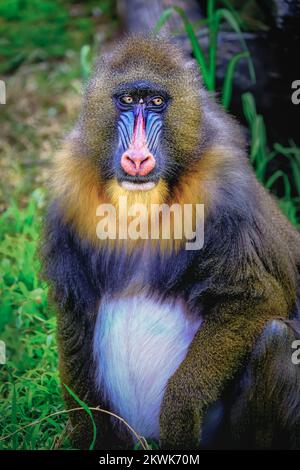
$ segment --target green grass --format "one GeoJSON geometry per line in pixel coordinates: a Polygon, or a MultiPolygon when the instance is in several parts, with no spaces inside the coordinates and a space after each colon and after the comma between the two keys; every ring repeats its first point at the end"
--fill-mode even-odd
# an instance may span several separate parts
{"type": "MultiPolygon", "coordinates": [[[[45,190],[37,189],[29,197],[27,205],[19,209],[14,201],[0,217],[0,331],[0,338],[6,345],[7,365],[0,365],[0,449],[26,450],[36,450],[62,448],[71,449],[68,437],[68,411],[64,407],[61,396],[61,387],[58,374],[55,313],[48,303],[48,287],[39,277],[40,263],[38,255],[45,200],[45,190]]],[[[93,438],[90,444],[90,449],[94,448],[97,431],[91,410],[65,385],[68,391],[77,402],[80,408],[90,416],[93,426],[93,438]]],[[[154,444],[148,444],[142,440],[135,448],[155,448],[154,444]]]]}
{"type": "Polygon", "coordinates": [[[251,93],[246,93],[242,95],[243,110],[247,121],[250,133],[250,160],[256,173],[258,179],[267,189],[271,190],[277,195],[281,209],[296,227],[300,228],[299,212],[300,206],[300,150],[292,140],[289,146],[285,147],[277,143],[274,144],[272,151],[268,149],[266,131],[263,116],[257,114],[255,102],[251,93]],[[281,169],[282,156],[287,159],[289,172],[287,173],[281,169]],[[273,167],[273,171],[269,169],[273,167]]]}
{"type": "Polygon", "coordinates": [[[1,174],[0,191],[0,340],[6,343],[7,365],[0,365],[0,449],[37,449],[70,448],[67,427],[68,415],[62,413],[64,406],[61,396],[61,386],[58,378],[55,312],[47,302],[48,289],[39,277],[40,268],[38,250],[46,193],[43,188],[49,177],[49,166],[61,137],[70,127],[77,116],[81,98],[82,82],[86,80],[90,65],[90,58],[96,29],[90,16],[85,24],[83,16],[93,7],[101,8],[106,20],[100,18],[98,32],[104,40],[111,35],[114,25],[108,20],[113,2],[109,0],[90,1],[80,5],[79,17],[70,17],[72,2],[23,0],[11,0],[0,5],[0,46],[1,72],[12,74],[7,79],[7,105],[1,108],[0,170],[1,174]],[[63,8],[57,13],[57,24],[53,20],[53,11],[63,3],[63,8]],[[2,438],[21,429],[6,440],[2,438]],[[81,27],[77,24],[82,18],[81,27]],[[92,45],[83,46],[87,42],[92,45]]]}
{"type": "MultiPolygon", "coordinates": [[[[0,226],[0,337],[6,344],[7,365],[0,365],[0,436],[12,433],[18,428],[59,410],[63,409],[57,370],[56,323],[54,312],[48,304],[47,298],[48,288],[39,278],[40,264],[37,254],[44,203],[44,192],[36,189],[31,195],[26,207],[20,208],[14,203],[0,216],[0,226]]],[[[16,434],[10,439],[0,441],[0,449],[52,449],[60,438],[66,423],[65,419],[51,419],[16,434]]]]}
{"type": "Polygon", "coordinates": [[[74,50],[79,50],[83,43],[93,43],[97,24],[102,21],[103,16],[112,23],[115,10],[115,0],[90,0],[76,4],[69,0],[7,0],[0,3],[0,59],[0,73],[7,73],[16,69],[24,62],[40,62],[60,59],[64,59],[66,55],[74,50]]]}

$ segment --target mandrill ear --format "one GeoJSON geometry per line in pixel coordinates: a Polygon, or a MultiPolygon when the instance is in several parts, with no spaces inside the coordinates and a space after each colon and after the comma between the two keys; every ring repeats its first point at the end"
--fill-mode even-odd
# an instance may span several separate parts
{"type": "Polygon", "coordinates": [[[70,132],[68,136],[68,139],[75,142],[81,140],[81,134],[79,126],[75,126],[70,132]]]}
{"type": "Polygon", "coordinates": [[[89,154],[88,148],[85,142],[84,133],[81,125],[78,122],[73,128],[65,138],[63,144],[67,144],[68,148],[71,149],[71,152],[74,157],[78,156],[79,157],[88,156],[89,154]]]}
{"type": "Polygon", "coordinates": [[[197,83],[198,86],[203,87],[203,81],[202,76],[199,72],[199,68],[198,67],[193,59],[186,59],[185,62],[185,69],[192,79],[192,81],[197,83]]]}

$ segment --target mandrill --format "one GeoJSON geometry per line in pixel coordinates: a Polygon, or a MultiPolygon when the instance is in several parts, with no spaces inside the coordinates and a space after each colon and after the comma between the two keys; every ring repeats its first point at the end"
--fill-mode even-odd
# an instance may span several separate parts
{"type": "MultiPolygon", "coordinates": [[[[62,145],[53,166],[52,189],[53,199],[47,215],[43,254],[46,274],[58,311],[59,370],[62,382],[90,407],[101,407],[125,420],[97,411],[93,412],[97,428],[96,449],[133,448],[137,435],[156,442],[164,449],[237,449],[300,448],[300,367],[292,358],[300,331],[298,297],[300,254],[300,237],[280,211],[271,195],[258,183],[248,161],[243,134],[237,123],[218,106],[203,87],[197,70],[186,64],[174,46],[152,37],[129,37],[109,55],[98,61],[86,90],[81,113],[77,123],[62,145]],[[155,239],[121,236],[121,228],[131,220],[130,214],[124,214],[119,201],[125,198],[128,205],[150,207],[157,205],[162,209],[175,205],[180,208],[187,204],[204,206],[204,239],[202,249],[186,249],[187,236],[174,237],[174,218],[170,217],[170,235],[168,239],[161,237],[161,226],[155,239]],[[119,227],[114,238],[99,234],[99,208],[111,207],[116,211],[119,227]]],[[[89,416],[83,411],[70,412],[73,445],[79,448],[88,448],[94,434],[89,416]]],[[[68,409],[79,406],[63,386],[68,409]]],[[[149,222],[160,225],[161,217],[149,222]]],[[[149,221],[144,213],[140,221],[149,221]]]]}

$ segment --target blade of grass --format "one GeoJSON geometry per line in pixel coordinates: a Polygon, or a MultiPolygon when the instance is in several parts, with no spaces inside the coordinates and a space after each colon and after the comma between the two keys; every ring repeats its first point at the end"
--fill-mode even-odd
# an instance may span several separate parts
{"type": "Polygon", "coordinates": [[[264,182],[265,180],[266,168],[267,170],[268,163],[274,159],[276,155],[275,152],[272,152],[267,155],[266,155],[264,159],[261,158],[260,162],[258,163],[256,168],[255,170],[258,177],[261,182],[264,182]]]}
{"type": "Polygon", "coordinates": [[[251,127],[256,115],[256,108],[255,101],[253,95],[249,92],[247,92],[242,95],[242,100],[243,110],[244,114],[249,126],[251,127]]]}
{"type": "Polygon", "coordinates": [[[285,191],[285,198],[287,199],[291,199],[291,186],[288,178],[286,174],[281,170],[277,170],[277,171],[273,173],[273,174],[268,180],[265,184],[266,188],[270,189],[279,178],[283,178],[285,191]]]}
{"type": "Polygon", "coordinates": [[[293,143],[295,142],[290,142],[291,146],[289,147],[284,147],[276,142],[274,145],[275,150],[282,155],[288,158],[290,163],[293,177],[293,180],[298,194],[300,195],[300,149],[293,143]]]}
{"type": "Polygon", "coordinates": [[[279,200],[279,205],[288,218],[291,222],[293,224],[299,229],[299,221],[297,213],[297,203],[296,199],[292,199],[290,200],[286,199],[283,199],[279,200]]]}
{"type": "Polygon", "coordinates": [[[80,51],[80,68],[82,77],[84,82],[86,82],[89,76],[91,69],[91,61],[92,63],[91,54],[91,47],[88,45],[83,45],[80,51]]]}
{"type": "MultiPolygon", "coordinates": [[[[16,389],[14,381],[13,380],[13,384],[12,403],[12,415],[11,413],[12,419],[12,423],[15,429],[17,425],[17,400],[16,389]]],[[[13,437],[12,443],[13,441],[13,449],[16,450],[18,446],[18,437],[19,436],[15,435],[13,437]]]]}
{"type": "MultiPolygon", "coordinates": [[[[15,382],[14,378],[10,369],[7,369],[8,375],[9,375],[12,386],[12,390],[11,409],[11,422],[15,430],[17,426],[17,396],[15,382]]],[[[16,450],[18,446],[18,436],[14,435],[12,440],[12,444],[13,450],[16,450]]]]}
{"type": "Polygon", "coordinates": [[[224,108],[228,110],[230,103],[232,95],[233,84],[233,80],[236,64],[241,60],[245,58],[249,57],[249,53],[247,51],[234,55],[236,56],[232,57],[227,66],[227,67],[223,84],[221,97],[221,101],[224,108]]]}
{"type": "Polygon", "coordinates": [[[255,159],[257,168],[266,161],[267,155],[266,153],[267,149],[267,143],[265,126],[263,117],[261,115],[257,115],[254,124],[254,134],[253,136],[256,142],[257,146],[257,151],[255,159]]]}
{"type": "Polygon", "coordinates": [[[97,429],[96,426],[93,416],[92,412],[88,406],[69,388],[65,383],[64,386],[68,392],[75,400],[86,412],[90,417],[92,423],[93,429],[93,438],[91,443],[89,447],[89,450],[93,450],[95,445],[97,433],[97,429]]]}
{"type": "Polygon", "coordinates": [[[233,13],[227,9],[223,8],[219,8],[221,9],[216,10],[215,14],[217,17],[217,24],[219,29],[219,23],[223,17],[236,33],[238,36],[243,49],[249,53],[248,60],[248,65],[249,75],[251,79],[251,80],[254,84],[256,81],[255,71],[253,63],[247,46],[241,30],[239,26],[238,22],[233,13]]]}
{"type": "Polygon", "coordinates": [[[300,170],[299,163],[298,165],[295,161],[291,160],[291,167],[293,175],[294,184],[295,184],[298,195],[300,196],[300,170]]]}
{"type": "Polygon", "coordinates": [[[155,26],[153,30],[154,34],[158,34],[164,25],[169,19],[172,15],[173,15],[174,11],[172,7],[163,11],[155,26]]]}
{"type": "Polygon", "coordinates": [[[187,34],[190,41],[195,58],[200,68],[203,78],[204,84],[208,87],[210,83],[207,64],[205,55],[200,45],[192,25],[189,21],[187,16],[185,12],[181,7],[176,6],[172,6],[163,12],[156,25],[154,28],[154,32],[158,33],[161,28],[174,12],[178,14],[181,18],[183,22],[185,30],[187,34]]]}
{"type": "MultiPolygon", "coordinates": [[[[31,422],[8,434],[0,437],[0,443],[5,440],[26,429],[30,427],[35,426],[43,421],[47,420],[52,417],[60,415],[67,414],[77,411],[86,411],[81,405],[80,407],[67,410],[63,410],[57,411],[43,418],[35,420],[36,421],[31,422]]],[[[149,450],[147,442],[145,438],[141,436],[121,417],[107,410],[96,407],[90,407],[89,410],[90,410],[107,414],[121,421],[132,433],[140,443],[144,451],[145,450],[149,450]]]]}
{"type": "Polygon", "coordinates": [[[218,25],[218,19],[215,13],[215,0],[208,0],[207,12],[209,29],[209,77],[210,79],[209,90],[215,90],[216,72],[216,61],[217,47],[218,25]]]}
{"type": "Polygon", "coordinates": [[[257,168],[264,164],[267,157],[266,146],[267,141],[266,136],[266,132],[263,117],[256,112],[256,107],[254,98],[252,94],[248,92],[242,95],[242,99],[243,111],[249,127],[251,132],[251,139],[250,160],[257,168]]]}

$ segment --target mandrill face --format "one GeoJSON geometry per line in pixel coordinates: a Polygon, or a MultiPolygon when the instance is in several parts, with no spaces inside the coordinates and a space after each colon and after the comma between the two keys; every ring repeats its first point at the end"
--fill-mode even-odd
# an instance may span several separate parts
{"type": "Polygon", "coordinates": [[[145,80],[138,80],[119,86],[113,96],[117,112],[117,132],[118,136],[117,145],[112,162],[113,171],[120,186],[128,191],[145,191],[153,189],[164,175],[166,168],[166,160],[162,146],[162,137],[164,126],[165,113],[170,101],[170,96],[162,87],[145,80]]]}
{"type": "MultiPolygon", "coordinates": [[[[224,127],[225,117],[215,110],[202,86],[199,71],[186,63],[175,47],[157,38],[133,37],[125,40],[97,62],[86,89],[81,113],[76,125],[66,140],[55,161],[55,177],[53,181],[53,191],[63,203],[62,211],[67,222],[73,224],[82,238],[91,240],[95,245],[99,244],[96,229],[99,219],[98,209],[100,205],[110,204],[114,206],[119,223],[127,224],[131,216],[125,217],[122,202],[126,199],[128,209],[141,203],[147,210],[143,216],[152,230],[151,208],[155,205],[180,205],[183,210],[185,204],[193,205],[204,204],[206,212],[217,203],[222,194],[217,188],[220,176],[225,181],[228,168],[232,168],[224,157],[224,147],[231,134],[232,123],[224,127]]],[[[242,143],[234,130],[235,146],[242,147],[242,143]]],[[[174,247],[171,233],[170,248],[174,247]]],[[[229,147],[228,158],[232,155],[229,147]]],[[[235,165],[235,174],[239,174],[235,165]]]]}
{"type": "Polygon", "coordinates": [[[175,49],[168,44],[162,44],[159,39],[147,39],[139,37],[126,40],[114,50],[112,54],[100,58],[88,85],[78,127],[80,138],[75,151],[86,156],[99,178],[104,195],[114,202],[122,195],[145,201],[164,202],[185,174],[195,172],[194,167],[200,156],[199,146],[202,139],[201,85],[198,72],[188,67],[175,49]]]}

